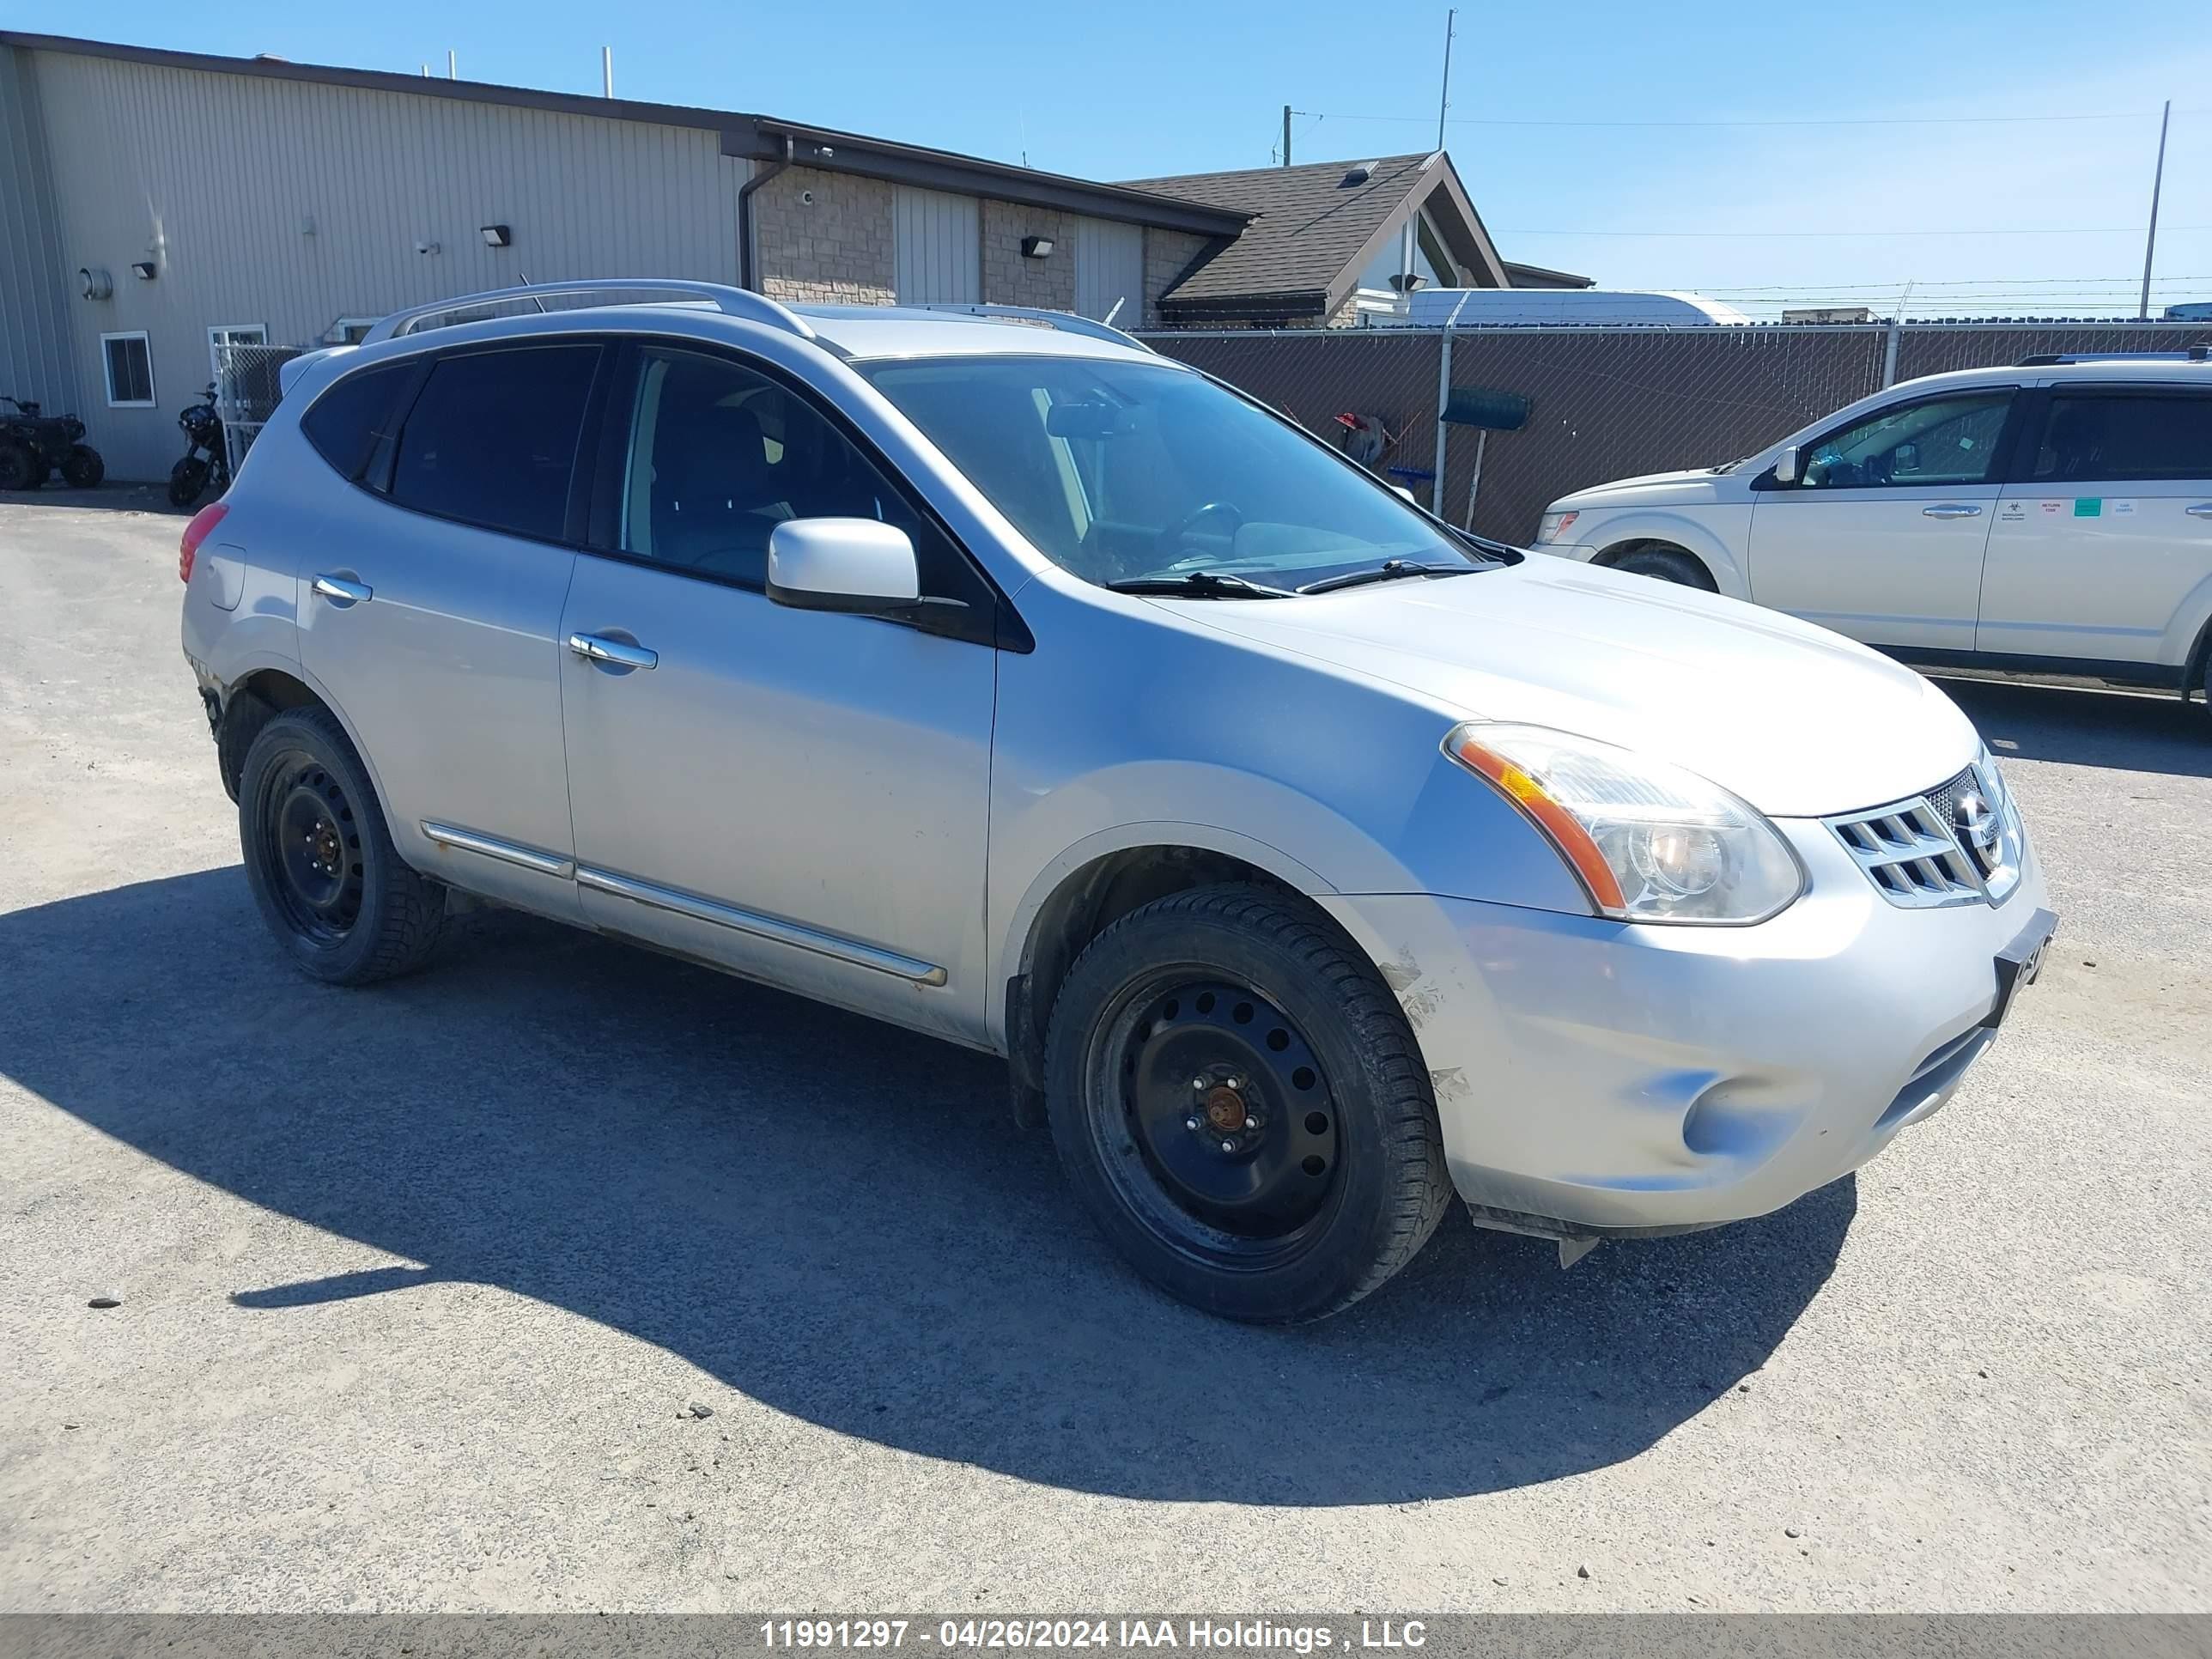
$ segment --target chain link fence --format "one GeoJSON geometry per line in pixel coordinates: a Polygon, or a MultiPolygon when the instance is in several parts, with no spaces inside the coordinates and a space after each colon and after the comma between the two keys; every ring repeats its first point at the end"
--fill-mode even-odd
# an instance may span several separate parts
{"type": "Polygon", "coordinates": [[[281,394],[279,371],[283,364],[303,354],[304,348],[224,343],[215,348],[216,380],[213,390],[214,405],[222,424],[230,466],[235,471],[274,410],[281,394]]]}
{"type": "Polygon", "coordinates": [[[1682,329],[1612,326],[1159,331],[1142,337],[1156,349],[1236,385],[1353,453],[1457,524],[1468,525],[1479,434],[1467,426],[1439,425],[1438,413],[1451,387],[1508,392],[1529,399],[1524,428],[1487,435],[1470,527],[1508,543],[1528,543],[1548,502],[1576,489],[1642,474],[1717,464],[1759,450],[1792,430],[1898,380],[1961,368],[2017,363],[2028,355],[2181,349],[2212,336],[2204,322],[2102,325],[1934,323],[1727,326],[1682,329]]]}

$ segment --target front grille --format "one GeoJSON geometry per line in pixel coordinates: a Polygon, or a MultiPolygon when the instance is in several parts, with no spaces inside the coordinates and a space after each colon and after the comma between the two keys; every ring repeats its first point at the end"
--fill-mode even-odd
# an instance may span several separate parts
{"type": "Polygon", "coordinates": [[[2001,903],[2019,881],[2022,838],[2017,813],[1994,763],[1986,757],[1921,795],[1882,807],[1826,820],[1832,830],[1884,896],[1902,908],[1929,908],[1978,902],[2001,903]]]}

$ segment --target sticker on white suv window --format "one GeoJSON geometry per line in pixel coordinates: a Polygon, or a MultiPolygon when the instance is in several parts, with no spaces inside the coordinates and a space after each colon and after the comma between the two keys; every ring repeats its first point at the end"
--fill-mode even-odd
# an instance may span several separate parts
{"type": "Polygon", "coordinates": [[[2075,518],[2094,518],[2100,516],[2103,505],[2101,498],[2075,498],[2073,506],[2073,514],[2075,518]]]}
{"type": "Polygon", "coordinates": [[[2108,500],[2106,504],[2110,516],[2134,516],[2136,512],[2136,502],[2133,500],[2108,500]]]}
{"type": "Polygon", "coordinates": [[[2000,522],[2023,522],[2027,517],[2027,502],[2015,500],[2003,502],[1999,515],[2000,522]]]}

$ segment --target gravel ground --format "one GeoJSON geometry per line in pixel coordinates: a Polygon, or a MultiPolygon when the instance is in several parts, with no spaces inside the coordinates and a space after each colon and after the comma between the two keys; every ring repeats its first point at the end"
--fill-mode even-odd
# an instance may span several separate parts
{"type": "Polygon", "coordinates": [[[1388,1291],[1321,1328],[1273,1334],[1221,1325],[1157,1297],[1109,1258],[1069,1205],[1046,1139],[1008,1127],[1001,1067],[973,1054],[597,939],[502,914],[474,917],[428,973],[366,993],[319,988],[280,966],[253,909],[176,630],[175,516],[116,489],[0,507],[0,1610],[396,1610],[2212,1609],[2211,1124],[2202,1087],[2212,1036],[2212,725],[2170,701],[1990,684],[1953,687],[2008,763],[2065,918],[2056,958],[1953,1104],[1863,1172],[1763,1221],[1675,1240],[1605,1247],[1565,1274],[1544,1245],[1450,1222],[1388,1291]]]}

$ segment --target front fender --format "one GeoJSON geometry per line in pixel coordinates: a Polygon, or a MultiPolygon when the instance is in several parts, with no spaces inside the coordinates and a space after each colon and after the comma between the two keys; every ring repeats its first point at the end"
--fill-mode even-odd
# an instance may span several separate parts
{"type": "Polygon", "coordinates": [[[1717,524],[1703,516],[1663,508],[1629,508],[1602,517],[1595,525],[1573,526],[1576,543],[1593,548],[1592,562],[1607,563],[1608,552],[1628,543],[1663,542],[1680,546],[1703,562],[1714,577],[1718,591],[1728,597],[1748,600],[1751,597],[1746,548],[1751,519],[1751,506],[1730,503],[1705,508],[1705,512],[1725,521],[1717,524]]]}

